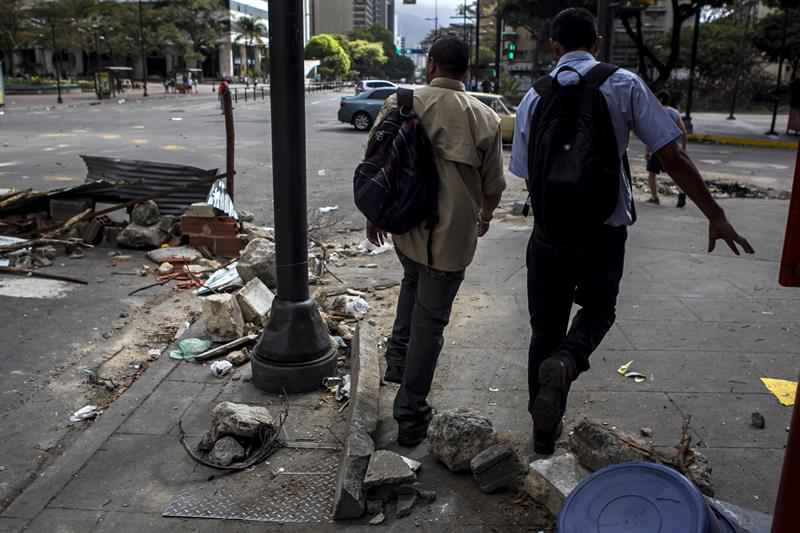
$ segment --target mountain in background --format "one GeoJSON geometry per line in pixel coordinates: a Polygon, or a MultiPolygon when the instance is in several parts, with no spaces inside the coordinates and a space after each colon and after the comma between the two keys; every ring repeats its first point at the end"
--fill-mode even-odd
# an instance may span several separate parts
{"type": "MultiPolygon", "coordinates": [[[[434,2],[430,1],[418,0],[417,5],[404,5],[398,0],[397,4],[398,22],[398,35],[406,37],[406,47],[417,47],[419,42],[423,40],[434,27],[434,20],[424,20],[435,16],[434,2]]],[[[440,27],[448,26],[451,22],[450,17],[456,15],[456,6],[464,2],[457,0],[439,0],[439,7],[438,11],[440,27]]]]}

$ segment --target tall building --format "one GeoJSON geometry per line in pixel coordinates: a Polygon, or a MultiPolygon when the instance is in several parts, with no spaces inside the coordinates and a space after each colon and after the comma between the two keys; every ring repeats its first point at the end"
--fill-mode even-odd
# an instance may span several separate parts
{"type": "Polygon", "coordinates": [[[381,26],[386,28],[394,34],[395,32],[395,19],[396,13],[395,4],[395,0],[374,0],[374,19],[373,24],[381,26]]]}
{"type": "MultiPolygon", "coordinates": [[[[668,0],[656,0],[649,7],[642,12],[642,29],[645,42],[654,43],[664,38],[665,34],[671,32],[673,19],[672,12],[672,3],[668,0]]],[[[639,64],[639,56],[635,44],[627,33],[621,21],[617,19],[615,23],[612,58],[612,62],[623,67],[636,70],[639,64]]],[[[686,27],[691,26],[687,23],[686,27]]]]}
{"type": "Polygon", "coordinates": [[[311,8],[311,34],[315,35],[324,33],[345,34],[355,29],[369,27],[373,25],[379,25],[385,27],[394,33],[396,12],[395,7],[395,0],[310,0],[311,8]]]}
{"type": "Polygon", "coordinates": [[[219,68],[216,73],[208,58],[203,67],[207,75],[213,76],[234,77],[245,76],[248,70],[259,70],[262,56],[262,46],[268,46],[268,36],[262,36],[262,45],[249,46],[245,39],[241,36],[236,22],[243,17],[251,17],[255,19],[268,29],[268,0],[226,0],[230,30],[223,38],[218,46],[219,68]]]}

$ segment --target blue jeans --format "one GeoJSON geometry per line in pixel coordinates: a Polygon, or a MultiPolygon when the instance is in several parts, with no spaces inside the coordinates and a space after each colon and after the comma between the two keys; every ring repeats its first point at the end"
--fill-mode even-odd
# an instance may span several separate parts
{"type": "Polygon", "coordinates": [[[427,397],[430,391],[438,358],[444,343],[443,332],[449,322],[453,303],[464,277],[464,271],[454,272],[438,271],[415,262],[397,252],[404,271],[393,330],[387,349],[386,357],[389,364],[406,367],[403,380],[394,402],[393,415],[399,421],[412,421],[425,418],[431,409],[427,402],[427,397]]]}

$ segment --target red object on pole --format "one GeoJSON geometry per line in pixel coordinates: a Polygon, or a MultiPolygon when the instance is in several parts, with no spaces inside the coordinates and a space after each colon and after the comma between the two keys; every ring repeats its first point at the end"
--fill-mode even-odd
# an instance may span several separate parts
{"type": "Polygon", "coordinates": [[[783,465],[781,481],[776,503],[772,528],[772,533],[795,533],[800,523],[800,507],[798,503],[800,499],[800,396],[796,396],[788,441],[783,465]]]}
{"type": "Polygon", "coordinates": [[[800,147],[798,147],[798,153],[794,178],[794,182],[788,217],[783,254],[780,271],[779,281],[780,285],[787,287],[800,287],[800,147]]]}

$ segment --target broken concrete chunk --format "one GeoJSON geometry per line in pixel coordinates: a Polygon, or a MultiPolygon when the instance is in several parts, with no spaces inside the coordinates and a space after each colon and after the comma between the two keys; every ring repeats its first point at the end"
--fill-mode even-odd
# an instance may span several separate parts
{"type": "Polygon", "coordinates": [[[169,234],[162,231],[156,226],[147,227],[134,224],[129,224],[125,229],[120,232],[116,239],[117,244],[122,247],[137,249],[151,249],[160,247],[165,241],[169,234]]]}
{"type": "Polygon", "coordinates": [[[372,518],[369,522],[370,525],[378,525],[382,524],[385,520],[385,516],[383,512],[380,512],[372,518]]]}
{"type": "Polygon", "coordinates": [[[570,453],[563,454],[535,461],[531,465],[524,484],[525,490],[530,497],[547,508],[553,515],[557,516],[566,498],[574,489],[581,480],[591,474],[588,470],[581,466],[574,454],[570,453]]]}
{"type": "Polygon", "coordinates": [[[415,473],[419,471],[422,465],[422,463],[413,459],[403,456],[401,456],[404,461],[409,467],[415,473]]]}
{"type": "Polygon", "coordinates": [[[437,495],[436,491],[417,488],[417,493],[419,497],[423,502],[428,503],[433,503],[437,499],[437,495]]]}
{"type": "Polygon", "coordinates": [[[201,452],[207,453],[211,451],[214,447],[215,443],[213,436],[210,432],[206,432],[198,443],[197,446],[197,450],[201,452]]]}
{"type": "Polygon", "coordinates": [[[234,436],[252,439],[258,439],[263,432],[271,432],[275,430],[275,421],[271,414],[265,407],[229,402],[221,402],[212,409],[212,433],[215,439],[224,436],[234,436]]]}
{"type": "Polygon", "coordinates": [[[267,287],[272,288],[276,287],[275,243],[266,239],[257,238],[249,242],[243,251],[237,265],[237,270],[242,280],[246,283],[255,278],[260,279],[267,287]]]}
{"type": "Polygon", "coordinates": [[[478,454],[496,443],[496,434],[489,419],[472,410],[464,409],[456,409],[442,412],[434,416],[428,431],[428,437],[432,455],[441,461],[453,472],[470,470],[470,462],[478,454]]]}
{"type": "Polygon", "coordinates": [[[228,466],[233,463],[242,460],[246,458],[246,453],[244,448],[237,440],[229,436],[225,436],[216,441],[213,448],[209,454],[209,459],[223,466],[228,466]]]}
{"type": "Polygon", "coordinates": [[[370,459],[364,481],[364,488],[369,489],[376,487],[387,485],[397,485],[405,483],[410,483],[416,480],[416,475],[406,463],[400,455],[387,450],[378,450],[373,453],[370,459]]]}
{"type": "Polygon", "coordinates": [[[216,294],[204,298],[202,301],[202,318],[205,322],[207,331],[215,342],[224,342],[234,340],[244,336],[244,331],[245,325],[241,309],[238,304],[234,295],[228,294],[216,294]]]}
{"type": "Polygon", "coordinates": [[[496,444],[480,453],[471,460],[471,468],[474,476],[479,485],[482,492],[489,493],[512,487],[519,478],[524,474],[526,469],[515,450],[509,444],[496,444]]]}
{"type": "Polygon", "coordinates": [[[131,212],[130,219],[133,224],[144,226],[152,226],[159,223],[160,219],[160,211],[156,202],[152,200],[148,200],[135,205],[131,212]]]}
{"type": "Polygon", "coordinates": [[[259,226],[247,221],[243,221],[242,228],[244,238],[247,242],[260,238],[274,241],[274,234],[275,236],[274,228],[259,226]]]}
{"type": "Polygon", "coordinates": [[[242,350],[236,350],[230,353],[224,358],[228,361],[235,366],[240,366],[250,361],[250,354],[242,350]]]}
{"type": "Polygon", "coordinates": [[[237,300],[242,310],[244,318],[248,322],[264,325],[273,303],[275,296],[265,284],[258,278],[253,278],[237,293],[237,300]]]}
{"type": "Polygon", "coordinates": [[[161,248],[147,252],[147,257],[155,263],[160,264],[165,262],[176,263],[192,263],[202,258],[202,254],[194,248],[187,246],[178,246],[174,247],[161,248]]]}
{"type": "Polygon", "coordinates": [[[168,262],[163,262],[165,263],[160,264],[158,268],[158,273],[161,275],[167,275],[171,273],[172,273],[174,268],[172,264],[168,262]]]}

